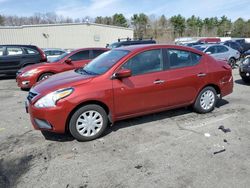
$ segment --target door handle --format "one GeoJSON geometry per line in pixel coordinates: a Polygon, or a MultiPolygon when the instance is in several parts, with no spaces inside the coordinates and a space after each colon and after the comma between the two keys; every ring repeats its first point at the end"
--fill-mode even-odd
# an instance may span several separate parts
{"type": "Polygon", "coordinates": [[[165,83],[165,80],[156,80],[152,83],[156,84],[160,84],[165,83]]]}
{"type": "Polygon", "coordinates": [[[204,77],[208,74],[204,73],[200,73],[196,75],[199,77],[204,77]]]}

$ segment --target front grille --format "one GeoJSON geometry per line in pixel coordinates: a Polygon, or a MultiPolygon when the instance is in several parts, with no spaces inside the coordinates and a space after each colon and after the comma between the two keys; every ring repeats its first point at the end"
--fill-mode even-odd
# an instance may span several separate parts
{"type": "Polygon", "coordinates": [[[30,91],[28,94],[27,98],[30,102],[35,96],[39,95],[38,94],[30,91]]]}

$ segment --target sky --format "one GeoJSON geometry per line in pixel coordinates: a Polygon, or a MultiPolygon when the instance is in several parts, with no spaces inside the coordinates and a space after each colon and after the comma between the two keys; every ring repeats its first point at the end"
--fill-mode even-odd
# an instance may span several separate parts
{"type": "Polygon", "coordinates": [[[163,14],[168,18],[174,15],[181,14],[182,16],[189,17],[193,15],[203,18],[216,16],[219,17],[225,15],[233,21],[240,17],[244,19],[250,19],[250,0],[180,0],[0,0],[0,14],[6,15],[29,16],[33,15],[35,13],[41,13],[54,12],[65,17],[69,17],[74,19],[79,18],[83,18],[87,16],[94,18],[97,16],[110,16],[116,13],[121,13],[125,15],[125,17],[130,18],[133,14],[140,13],[144,13],[148,15],[152,15],[159,16],[163,14]]]}

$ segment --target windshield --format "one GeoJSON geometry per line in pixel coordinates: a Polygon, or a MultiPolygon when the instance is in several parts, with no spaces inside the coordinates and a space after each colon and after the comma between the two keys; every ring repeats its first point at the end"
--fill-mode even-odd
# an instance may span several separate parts
{"type": "Polygon", "coordinates": [[[99,56],[86,65],[83,69],[86,72],[90,74],[95,74],[97,75],[105,73],[107,71],[122,58],[130,52],[131,51],[123,50],[112,50],[104,53],[99,56]]]}
{"type": "Polygon", "coordinates": [[[68,53],[63,53],[63,54],[55,58],[48,63],[53,63],[58,61],[62,59],[68,55],[68,53]]]}
{"type": "Polygon", "coordinates": [[[192,47],[200,51],[204,51],[206,48],[207,47],[199,46],[194,46],[192,47]]]}

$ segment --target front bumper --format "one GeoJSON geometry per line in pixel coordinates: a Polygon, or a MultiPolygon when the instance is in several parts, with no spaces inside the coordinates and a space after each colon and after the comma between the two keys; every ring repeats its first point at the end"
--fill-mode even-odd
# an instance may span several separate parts
{"type": "Polygon", "coordinates": [[[249,66],[245,65],[244,67],[242,64],[239,68],[239,72],[240,76],[246,78],[250,79],[250,66],[248,65],[249,66]]]}
{"type": "Polygon", "coordinates": [[[23,77],[19,75],[17,75],[16,80],[18,87],[22,88],[23,89],[28,89],[32,87],[36,82],[36,80],[34,78],[30,77],[23,77]]]}
{"type": "Polygon", "coordinates": [[[29,101],[27,101],[26,110],[30,115],[30,119],[34,128],[37,130],[45,130],[58,133],[64,133],[66,130],[67,120],[70,113],[73,108],[73,106],[71,107],[69,102],[65,100],[63,102],[63,100],[58,103],[56,107],[46,108],[36,108],[33,103],[32,105],[29,101]]]}

